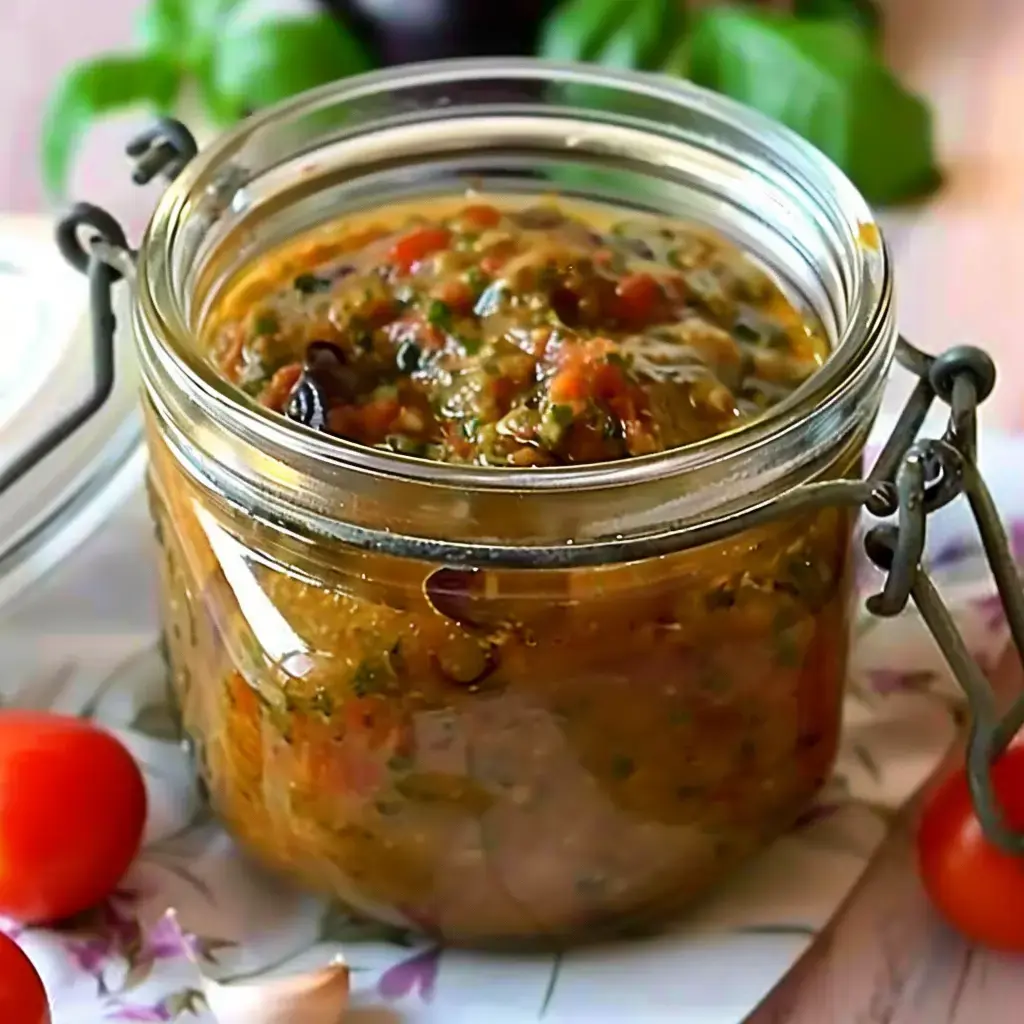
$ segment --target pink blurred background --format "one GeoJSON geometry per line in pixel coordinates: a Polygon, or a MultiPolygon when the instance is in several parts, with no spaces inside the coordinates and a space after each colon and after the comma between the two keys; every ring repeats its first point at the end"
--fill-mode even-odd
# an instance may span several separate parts
{"type": "MultiPolygon", "coordinates": [[[[1000,361],[1002,372],[990,415],[1016,427],[1024,426],[1019,378],[1024,372],[1024,344],[1019,340],[1024,322],[1024,266],[1020,240],[1024,235],[1024,79],[1024,2],[1010,0],[885,0],[888,55],[905,80],[927,95],[936,107],[940,151],[948,176],[945,190],[923,206],[886,215],[887,233],[897,259],[902,330],[920,346],[934,350],[962,341],[986,345],[1000,361]]],[[[46,208],[38,177],[38,135],[42,106],[62,69],[71,62],[130,43],[133,17],[142,0],[0,0],[0,210],[40,211],[46,208]]],[[[132,189],[119,148],[139,115],[101,126],[90,137],[74,177],[73,193],[110,206],[136,230],[143,224],[153,194],[132,189]]]]}

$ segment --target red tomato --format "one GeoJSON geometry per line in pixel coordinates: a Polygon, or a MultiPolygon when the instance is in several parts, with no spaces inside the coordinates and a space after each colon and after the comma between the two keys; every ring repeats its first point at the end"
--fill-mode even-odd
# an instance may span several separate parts
{"type": "Polygon", "coordinates": [[[140,771],[128,751],[114,737],[83,720],[41,712],[0,711],[0,912],[26,923],[45,923],[63,919],[98,904],[115,888],[138,851],[146,814],[146,793],[140,771]]]}
{"type": "Polygon", "coordinates": [[[658,308],[664,301],[664,292],[655,278],[646,273],[635,273],[624,278],[618,283],[617,292],[616,316],[634,326],[643,326],[654,316],[658,308]]]}
{"type": "Polygon", "coordinates": [[[389,261],[404,272],[408,272],[413,266],[434,253],[447,248],[452,237],[447,229],[435,227],[424,227],[413,230],[396,241],[390,250],[389,261]]]}
{"type": "MultiPolygon", "coordinates": [[[[918,831],[917,848],[920,873],[929,896],[946,919],[967,938],[985,946],[1006,951],[1024,952],[1024,858],[1002,852],[985,839],[973,811],[965,773],[959,772],[946,780],[927,802],[918,831]]],[[[1017,829],[1024,828],[1024,742],[1011,746],[993,768],[994,786],[1008,826],[1017,829]]]]}
{"type": "Polygon", "coordinates": [[[50,1024],[51,1019],[44,987],[32,963],[16,943],[5,935],[0,934],[0,1020],[5,1024],[50,1024]]]}
{"type": "Polygon", "coordinates": [[[459,219],[468,225],[481,230],[497,226],[501,220],[501,212],[493,206],[485,204],[474,204],[466,207],[460,212],[459,219]]]}

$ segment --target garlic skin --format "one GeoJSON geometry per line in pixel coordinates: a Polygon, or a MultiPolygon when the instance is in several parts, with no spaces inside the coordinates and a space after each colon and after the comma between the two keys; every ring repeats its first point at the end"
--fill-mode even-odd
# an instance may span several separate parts
{"type": "Polygon", "coordinates": [[[167,921],[181,937],[182,948],[200,975],[200,986],[210,1012],[219,1024],[338,1024],[348,1007],[350,991],[350,971],[343,958],[338,955],[323,967],[290,975],[280,973],[280,969],[270,968],[267,975],[220,981],[209,976],[178,922],[176,913],[172,908],[164,914],[167,921]]]}
{"type": "Polygon", "coordinates": [[[202,988],[210,1011],[219,1024],[309,1024],[338,1024],[348,1005],[350,985],[349,969],[343,961],[336,959],[322,969],[293,976],[225,983],[202,977],[202,988]]]}

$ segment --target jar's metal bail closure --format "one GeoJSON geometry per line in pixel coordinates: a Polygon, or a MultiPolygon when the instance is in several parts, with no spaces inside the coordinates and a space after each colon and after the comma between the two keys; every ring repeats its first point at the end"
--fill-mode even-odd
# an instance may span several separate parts
{"type": "MultiPolygon", "coordinates": [[[[75,269],[87,276],[89,283],[91,331],[93,350],[93,382],[89,394],[51,427],[0,474],[0,496],[10,489],[30,470],[64,442],[102,407],[113,390],[115,369],[114,340],[116,321],[113,310],[112,286],[124,277],[133,276],[135,256],[118,221],[105,210],[88,203],[79,203],[59,221],[56,230],[56,244],[62,256],[75,269]]],[[[133,139],[127,146],[127,153],[135,162],[132,181],[143,186],[160,174],[171,182],[199,151],[194,137],[184,125],[172,119],[160,119],[156,124],[133,139]]]]}
{"type": "MultiPolygon", "coordinates": [[[[900,337],[895,358],[919,379],[892,432],[866,479],[806,484],[784,498],[744,515],[742,525],[755,525],[813,505],[864,506],[873,517],[886,520],[865,535],[866,554],[887,575],[881,592],[868,598],[867,609],[878,616],[895,616],[913,599],[968,701],[971,712],[966,761],[969,785],[976,812],[986,837],[1003,850],[1024,857],[1024,832],[1008,827],[993,786],[992,766],[1024,725],[1024,693],[1001,715],[992,687],[966,645],[922,563],[928,515],[964,495],[969,502],[1019,657],[1024,661],[1024,592],[997,509],[977,465],[977,407],[992,391],[997,371],[989,355],[979,348],[961,346],[933,358],[900,337]],[[936,397],[950,406],[949,422],[941,439],[918,439],[918,434],[936,397]]],[[[90,278],[95,377],[93,391],[81,406],[71,411],[0,477],[0,495],[67,438],[105,403],[113,382],[114,321],[109,290],[119,278],[132,272],[135,256],[116,220],[98,207],[80,203],[57,226],[57,245],[70,264],[90,278]],[[79,236],[87,228],[92,234],[84,247],[79,236]]],[[[134,181],[144,185],[159,174],[172,181],[198,152],[194,138],[182,123],[164,118],[129,144],[126,152],[135,160],[134,181]]]]}

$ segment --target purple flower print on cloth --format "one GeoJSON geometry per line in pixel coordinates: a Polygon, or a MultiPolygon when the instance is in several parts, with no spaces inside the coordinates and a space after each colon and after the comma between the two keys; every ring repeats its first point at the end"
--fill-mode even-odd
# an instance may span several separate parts
{"type": "Polygon", "coordinates": [[[186,989],[174,993],[153,1004],[132,1004],[121,1002],[111,1007],[105,1019],[113,1021],[156,1022],[168,1022],[177,1021],[183,1014],[187,1013],[197,1016],[207,1008],[206,1001],[202,993],[195,989],[186,989]]]}
{"type": "Polygon", "coordinates": [[[1001,629],[1005,621],[1005,612],[999,595],[996,593],[973,600],[971,604],[973,609],[979,613],[987,631],[993,633],[1001,629]]]}
{"type": "Polygon", "coordinates": [[[95,909],[67,923],[63,929],[62,945],[71,962],[80,972],[94,978],[101,996],[109,991],[105,976],[109,967],[126,959],[130,962],[141,947],[141,932],[136,915],[136,906],[141,896],[136,890],[121,889],[117,891],[95,909]]]}
{"type": "Polygon", "coordinates": [[[929,570],[937,570],[949,568],[963,561],[979,550],[979,542],[965,537],[957,537],[943,546],[932,556],[925,561],[929,570]]]}
{"type": "Polygon", "coordinates": [[[109,992],[105,977],[105,972],[109,966],[120,958],[120,950],[112,944],[109,936],[97,936],[92,938],[67,940],[64,949],[74,967],[81,973],[91,976],[96,983],[98,993],[103,996],[109,992]]]}
{"type": "Polygon", "coordinates": [[[934,672],[927,670],[908,670],[880,668],[869,670],[866,674],[870,689],[879,696],[891,696],[903,693],[919,693],[926,690],[936,677],[934,672]]]}
{"type": "Polygon", "coordinates": [[[108,1020],[125,1021],[163,1022],[172,1021],[169,1008],[168,1009],[163,1001],[153,1006],[135,1005],[124,1005],[114,1008],[107,1018],[108,1020]]]}
{"type": "Polygon", "coordinates": [[[201,954],[201,942],[196,936],[184,932],[171,914],[164,914],[145,934],[142,945],[141,958],[153,961],[177,959],[183,957],[199,958],[201,954]]]}
{"type": "Polygon", "coordinates": [[[417,995],[425,1002],[430,1002],[433,997],[443,951],[441,947],[436,946],[423,951],[385,971],[378,980],[377,988],[381,997],[390,1001],[397,1000],[410,995],[417,995]]]}

